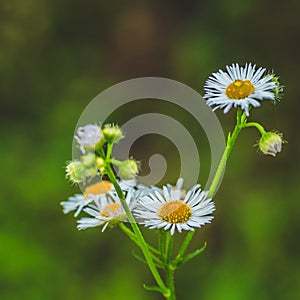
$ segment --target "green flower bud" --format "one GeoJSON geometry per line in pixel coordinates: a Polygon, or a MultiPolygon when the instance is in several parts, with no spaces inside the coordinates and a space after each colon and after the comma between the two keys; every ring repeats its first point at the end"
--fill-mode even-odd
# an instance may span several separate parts
{"type": "Polygon", "coordinates": [[[119,125],[107,124],[106,124],[102,130],[102,133],[106,141],[110,143],[116,143],[120,141],[120,140],[123,136],[123,134],[121,130],[118,126],[119,125]]]}
{"type": "Polygon", "coordinates": [[[85,155],[81,156],[81,160],[84,166],[87,167],[95,167],[96,159],[96,155],[93,153],[90,152],[85,155]]]}
{"type": "Polygon", "coordinates": [[[79,161],[71,161],[66,167],[66,176],[70,181],[74,183],[78,183],[84,181],[86,176],[86,171],[85,167],[83,163],[79,161]]]}
{"type": "Polygon", "coordinates": [[[100,171],[102,174],[105,169],[105,162],[103,158],[99,157],[97,157],[96,160],[96,166],[100,171]]]}
{"type": "Polygon", "coordinates": [[[121,179],[127,180],[134,179],[138,173],[139,172],[139,168],[138,163],[134,160],[130,159],[119,163],[118,166],[118,173],[121,179]]]}
{"type": "Polygon", "coordinates": [[[281,152],[283,140],[282,139],[282,134],[278,134],[274,132],[265,132],[267,133],[263,134],[259,141],[259,148],[262,153],[266,155],[271,155],[274,157],[275,157],[277,153],[281,152]]]}

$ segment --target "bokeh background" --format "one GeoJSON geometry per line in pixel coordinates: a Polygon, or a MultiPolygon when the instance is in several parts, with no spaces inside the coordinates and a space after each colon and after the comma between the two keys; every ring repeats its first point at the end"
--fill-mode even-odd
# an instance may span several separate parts
{"type": "MultiPolygon", "coordinates": [[[[299,210],[299,102],[300,2],[295,0],[281,1],[243,1],[231,0],[209,1],[146,1],[12,0],[1,0],[0,5],[0,83],[1,115],[0,172],[1,176],[0,203],[0,298],[4,300],[25,299],[161,299],[159,294],[145,292],[142,283],[154,283],[147,269],[131,256],[134,246],[116,229],[103,233],[96,229],[78,233],[72,215],[63,215],[58,203],[79,190],[64,179],[65,161],[71,159],[72,139],[77,120],[85,107],[99,92],[121,81],[142,76],[159,76],[174,79],[186,84],[203,94],[203,84],[210,73],[233,62],[252,62],[275,70],[286,87],[282,101],[275,106],[269,103],[251,112],[251,120],[259,121],[268,128],[282,131],[287,141],[282,152],[275,159],[258,154],[253,145],[258,137],[254,129],[245,130],[241,135],[229,161],[222,186],[215,198],[217,209],[213,223],[200,230],[190,248],[198,247],[207,241],[207,250],[198,258],[178,270],[176,279],[178,299],[228,300],[243,299],[300,299],[299,210]]],[[[225,133],[233,127],[234,114],[217,113],[225,133]]],[[[144,150],[161,144],[150,137],[149,147],[140,141],[134,151],[141,157],[149,155],[144,150]]],[[[139,110],[131,106],[115,115],[116,121],[122,123],[139,110]]],[[[160,108],[156,105],[145,103],[148,112],[160,108]]],[[[169,179],[175,180],[177,174],[175,168],[169,179]]],[[[192,135],[197,136],[197,128],[191,128],[192,135]]]]}

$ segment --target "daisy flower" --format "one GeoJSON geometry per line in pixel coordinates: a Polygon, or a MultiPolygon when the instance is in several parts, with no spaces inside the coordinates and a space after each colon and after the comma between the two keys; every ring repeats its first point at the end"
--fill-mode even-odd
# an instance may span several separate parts
{"type": "MultiPolygon", "coordinates": [[[[120,222],[123,222],[127,220],[126,213],[121,203],[120,199],[116,193],[112,192],[103,197],[97,199],[94,204],[89,205],[89,206],[83,210],[92,217],[84,217],[77,221],[77,229],[82,230],[93,227],[102,226],[102,233],[108,226],[108,225],[112,226],[120,222]]],[[[133,189],[130,189],[127,193],[125,200],[131,210],[133,208],[136,202],[135,199],[135,194],[133,189]]]]}
{"type": "Polygon", "coordinates": [[[177,197],[178,193],[174,193],[166,186],[163,187],[162,194],[156,191],[153,193],[140,199],[134,211],[134,215],[139,219],[142,219],[140,223],[151,229],[158,228],[162,228],[165,230],[170,230],[171,235],[173,235],[175,231],[182,232],[182,230],[189,230],[193,231],[195,227],[199,228],[203,225],[210,222],[213,218],[210,214],[215,210],[215,206],[211,199],[207,199],[208,192],[200,190],[200,185],[196,185],[189,191],[188,191],[183,200],[177,197]]]}
{"type": "MultiPolygon", "coordinates": [[[[112,183],[108,181],[104,180],[103,180],[91,185],[86,187],[83,193],[84,194],[76,194],[68,198],[68,200],[60,203],[63,207],[63,213],[67,214],[68,213],[72,211],[75,211],[74,216],[76,217],[79,215],[83,208],[90,204],[94,202],[97,197],[100,197],[114,190],[114,187],[112,183]]],[[[122,186],[124,190],[128,190],[130,188],[124,183],[123,182],[122,186]]]]}
{"type": "Polygon", "coordinates": [[[278,89],[277,79],[274,75],[266,74],[266,69],[261,67],[256,70],[256,65],[248,64],[246,63],[244,67],[240,67],[237,63],[230,66],[226,66],[227,73],[221,70],[212,74],[207,80],[204,86],[205,93],[204,98],[209,106],[214,106],[214,110],[219,109],[223,109],[225,114],[233,107],[239,107],[244,111],[247,116],[249,116],[249,107],[260,107],[260,100],[275,100],[276,87],[278,89]]]}

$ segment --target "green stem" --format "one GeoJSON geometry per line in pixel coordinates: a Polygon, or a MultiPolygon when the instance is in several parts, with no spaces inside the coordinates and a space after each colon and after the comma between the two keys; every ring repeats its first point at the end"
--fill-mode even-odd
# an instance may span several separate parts
{"type": "Polygon", "coordinates": [[[226,147],[223,154],[212,182],[209,190],[208,197],[213,197],[222,177],[223,173],[225,169],[226,163],[234,145],[237,138],[241,130],[245,125],[244,123],[245,119],[245,115],[243,114],[242,114],[241,110],[238,110],[236,120],[237,118],[237,122],[231,135],[228,136],[226,147]]]}
{"type": "Polygon", "coordinates": [[[174,300],[176,299],[175,288],[174,275],[176,268],[172,263],[171,265],[171,256],[173,244],[173,237],[170,233],[169,230],[167,233],[166,231],[165,248],[165,256],[164,254],[166,261],[166,277],[167,285],[170,291],[170,295],[165,299],[174,300]]]}
{"type": "MultiPolygon", "coordinates": [[[[226,163],[234,145],[237,138],[242,128],[246,127],[246,117],[239,108],[238,108],[236,119],[236,124],[233,131],[231,135],[228,136],[226,147],[220,161],[214,177],[211,184],[208,194],[208,197],[213,197],[222,177],[223,173],[225,169],[226,163]]],[[[175,263],[178,263],[183,256],[191,241],[196,231],[189,231],[187,234],[183,243],[175,260],[175,263]]]]}
{"type": "Polygon", "coordinates": [[[107,161],[110,159],[112,151],[113,145],[112,143],[108,143],[107,145],[106,160],[107,161]]]}
{"type": "Polygon", "coordinates": [[[181,246],[177,256],[176,257],[174,262],[176,266],[177,264],[184,255],[184,254],[188,247],[194,234],[194,231],[189,231],[186,236],[183,243],[182,242],[182,246],[181,246]]]}
{"type": "Polygon", "coordinates": [[[175,284],[174,277],[175,270],[168,265],[166,271],[167,284],[170,291],[170,295],[165,299],[172,300],[176,300],[175,288],[175,284]]]}
{"type": "Polygon", "coordinates": [[[166,232],[165,230],[160,230],[159,234],[158,247],[160,254],[161,258],[164,260],[165,260],[164,251],[165,239],[164,239],[166,232]]]}
{"type": "Polygon", "coordinates": [[[169,263],[171,258],[172,249],[173,243],[173,237],[170,233],[169,230],[166,234],[165,250],[165,254],[166,262],[169,263]]]}
{"type": "Polygon", "coordinates": [[[244,127],[256,127],[262,136],[266,133],[265,128],[264,130],[263,126],[256,122],[251,122],[244,124],[243,128],[244,127]]]}
{"type": "MultiPolygon", "coordinates": [[[[120,199],[127,216],[140,247],[144,255],[145,259],[154,278],[161,290],[164,296],[165,295],[169,295],[170,291],[169,290],[165,285],[162,279],[152,258],[152,256],[149,249],[148,248],[143,236],[125,200],[125,196],[116,180],[116,178],[114,174],[110,165],[108,164],[106,167],[106,171],[108,176],[110,180],[113,184],[120,199]]],[[[109,143],[108,146],[110,145],[109,143]]]]}

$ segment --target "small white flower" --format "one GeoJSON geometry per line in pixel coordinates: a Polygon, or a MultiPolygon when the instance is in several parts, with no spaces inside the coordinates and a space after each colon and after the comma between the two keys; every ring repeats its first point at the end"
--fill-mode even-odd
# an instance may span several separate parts
{"type": "Polygon", "coordinates": [[[239,107],[244,111],[247,116],[249,116],[249,107],[260,107],[260,100],[275,100],[275,92],[277,87],[276,78],[274,75],[266,75],[265,73],[266,69],[261,67],[256,70],[256,65],[249,64],[245,64],[245,67],[241,67],[237,64],[233,64],[230,66],[226,66],[227,72],[220,70],[217,72],[212,74],[207,80],[204,87],[205,94],[204,96],[209,106],[214,106],[214,110],[219,109],[223,109],[225,114],[233,107],[239,107]]]}
{"type": "Polygon", "coordinates": [[[215,206],[211,199],[207,199],[208,191],[201,191],[200,186],[196,184],[186,195],[183,200],[177,197],[179,194],[174,192],[164,185],[162,194],[156,191],[153,193],[140,199],[134,211],[134,215],[139,219],[142,219],[140,223],[151,229],[158,228],[162,228],[166,230],[170,230],[171,235],[173,235],[175,231],[182,232],[182,230],[189,230],[193,231],[195,227],[199,228],[203,225],[210,222],[213,218],[210,214],[215,210],[215,206]]]}
{"type": "Polygon", "coordinates": [[[86,149],[84,148],[93,148],[102,138],[102,134],[101,129],[98,125],[92,124],[87,124],[87,125],[79,127],[76,134],[74,138],[78,143],[80,147],[81,152],[84,154],[86,153],[86,149]]]}
{"type": "MultiPolygon", "coordinates": [[[[104,197],[98,198],[95,204],[90,205],[83,211],[90,215],[93,217],[84,217],[77,221],[78,224],[77,227],[79,230],[83,230],[89,228],[98,226],[102,226],[102,233],[109,225],[112,226],[120,222],[123,222],[127,220],[126,213],[117,194],[113,192],[111,192],[104,197]]],[[[131,210],[133,208],[136,202],[133,188],[127,192],[125,200],[131,210]]]]}
{"type": "Polygon", "coordinates": [[[74,216],[76,217],[79,215],[83,208],[90,204],[100,197],[101,197],[114,190],[114,187],[111,182],[104,180],[103,180],[96,183],[86,187],[83,193],[84,194],[77,194],[68,198],[68,200],[60,203],[63,207],[63,212],[66,214],[72,211],[76,211],[75,212],[74,216]]]}

